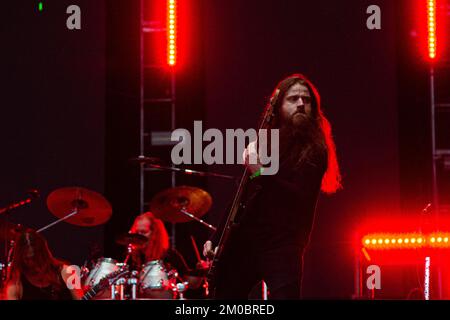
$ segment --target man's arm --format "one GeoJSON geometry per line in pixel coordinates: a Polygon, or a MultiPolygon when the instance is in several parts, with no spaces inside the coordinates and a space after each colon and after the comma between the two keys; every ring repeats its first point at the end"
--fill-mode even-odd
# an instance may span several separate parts
{"type": "MultiPolygon", "coordinates": [[[[83,296],[83,291],[81,287],[77,287],[76,285],[71,289],[68,285],[69,277],[74,276],[78,277],[80,276],[76,273],[74,274],[68,271],[69,266],[68,265],[64,265],[61,271],[61,275],[64,282],[64,284],[69,290],[74,300],[80,300],[83,296]]],[[[80,284],[81,280],[82,279],[76,279],[75,284],[80,284]]]]}
{"type": "Polygon", "coordinates": [[[22,286],[20,282],[19,283],[15,283],[9,282],[6,287],[6,291],[5,289],[6,295],[6,299],[9,300],[20,300],[22,295],[22,286]]]}

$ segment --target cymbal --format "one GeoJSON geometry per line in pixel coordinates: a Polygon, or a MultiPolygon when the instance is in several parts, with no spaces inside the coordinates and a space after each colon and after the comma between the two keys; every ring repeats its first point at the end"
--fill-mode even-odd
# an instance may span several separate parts
{"type": "Polygon", "coordinates": [[[164,190],[155,196],[150,203],[150,211],[154,213],[156,217],[164,221],[175,223],[189,222],[193,220],[179,211],[183,209],[196,217],[201,217],[209,210],[212,204],[212,199],[208,192],[199,188],[188,186],[180,186],[164,190]]]}
{"type": "Polygon", "coordinates": [[[145,236],[135,233],[128,233],[120,235],[116,239],[116,243],[122,245],[128,246],[129,245],[141,246],[145,244],[148,240],[149,239],[145,236]]]}
{"type": "Polygon", "coordinates": [[[65,187],[53,191],[47,198],[47,204],[48,208],[52,214],[59,218],[63,218],[77,209],[79,213],[65,220],[68,223],[80,226],[94,226],[104,224],[109,220],[112,214],[112,208],[108,201],[100,194],[94,191],[79,187],[65,187]]]}

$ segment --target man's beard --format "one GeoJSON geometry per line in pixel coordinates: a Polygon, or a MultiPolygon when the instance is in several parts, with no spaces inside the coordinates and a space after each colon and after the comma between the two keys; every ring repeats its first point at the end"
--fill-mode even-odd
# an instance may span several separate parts
{"type": "Polygon", "coordinates": [[[281,125],[280,132],[280,137],[281,143],[293,144],[302,144],[309,143],[314,140],[314,137],[316,137],[318,129],[316,125],[311,117],[305,114],[301,113],[296,113],[281,125]]]}
{"type": "Polygon", "coordinates": [[[303,152],[308,149],[309,150],[315,149],[314,146],[322,140],[321,129],[312,118],[308,115],[302,113],[298,114],[295,114],[282,124],[280,130],[280,158],[281,162],[293,162],[295,163],[302,158],[302,155],[307,155],[303,152]]]}

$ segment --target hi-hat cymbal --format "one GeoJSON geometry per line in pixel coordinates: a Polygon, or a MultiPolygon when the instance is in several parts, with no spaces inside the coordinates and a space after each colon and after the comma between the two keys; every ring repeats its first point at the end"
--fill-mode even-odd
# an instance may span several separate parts
{"type": "Polygon", "coordinates": [[[94,191],[79,187],[65,187],[54,191],[47,197],[47,204],[48,208],[52,214],[59,218],[63,218],[77,209],[79,213],[65,220],[68,223],[80,226],[93,226],[100,225],[107,222],[110,218],[112,214],[112,208],[108,201],[100,194],[94,191]]]}
{"type": "Polygon", "coordinates": [[[134,233],[127,233],[121,235],[116,238],[116,243],[121,245],[128,246],[128,245],[141,246],[145,244],[148,240],[148,238],[147,237],[140,234],[134,233]]]}
{"type": "Polygon", "coordinates": [[[199,188],[187,186],[179,186],[162,191],[155,196],[150,203],[150,211],[154,213],[156,217],[164,221],[175,223],[180,223],[192,221],[193,220],[179,211],[183,209],[196,217],[201,217],[209,210],[212,204],[212,199],[208,192],[199,188]]]}

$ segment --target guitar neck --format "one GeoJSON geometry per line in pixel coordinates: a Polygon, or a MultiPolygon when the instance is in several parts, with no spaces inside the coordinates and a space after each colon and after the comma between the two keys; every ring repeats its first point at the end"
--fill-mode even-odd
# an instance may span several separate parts
{"type": "Polygon", "coordinates": [[[83,296],[81,299],[82,300],[90,300],[96,296],[100,291],[104,289],[104,286],[100,284],[97,284],[92,288],[87,291],[83,296]]]}
{"type": "MultiPolygon", "coordinates": [[[[231,231],[231,227],[237,224],[235,220],[240,207],[245,186],[246,186],[249,179],[249,172],[248,167],[245,167],[244,171],[234,198],[230,212],[228,213],[228,217],[226,222],[225,227],[222,232],[218,245],[218,250],[214,257],[209,270],[208,275],[208,281],[212,283],[214,282],[215,272],[216,266],[221,257],[225,244],[229,237],[231,231]]],[[[259,125],[259,130],[258,131],[268,126],[273,109],[272,103],[270,103],[266,109],[259,125]]]]}
{"type": "Polygon", "coordinates": [[[91,289],[85,293],[81,299],[82,300],[90,300],[98,294],[96,293],[98,293],[96,288],[95,287],[91,289]]]}
{"type": "Polygon", "coordinates": [[[236,223],[235,219],[238,212],[241,201],[242,195],[248,179],[248,170],[249,169],[245,168],[239,185],[233,201],[231,209],[228,216],[227,221],[221,235],[218,245],[218,251],[214,257],[213,264],[218,261],[221,255],[224,245],[228,238],[232,225],[236,223]]]}
{"type": "Polygon", "coordinates": [[[110,286],[111,284],[115,282],[116,279],[128,273],[128,271],[119,270],[111,274],[106,276],[102,279],[101,279],[99,283],[95,285],[85,293],[81,299],[82,300],[89,300],[96,296],[99,292],[110,286]]]}

